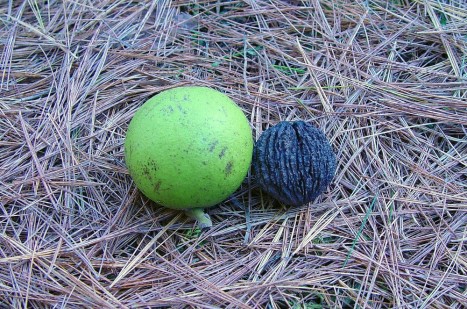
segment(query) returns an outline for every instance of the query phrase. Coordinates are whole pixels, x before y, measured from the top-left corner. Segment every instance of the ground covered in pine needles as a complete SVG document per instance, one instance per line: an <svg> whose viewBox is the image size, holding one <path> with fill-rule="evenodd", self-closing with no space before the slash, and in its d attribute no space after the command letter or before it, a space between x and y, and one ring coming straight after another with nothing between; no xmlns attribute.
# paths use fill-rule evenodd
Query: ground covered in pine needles
<svg viewBox="0 0 467 309"><path fill-rule="evenodd" d="M1 1L0 187L0 308L137 308L142 307L257 308L461 308L467 301L466 221L467 121L467 4L460 0L445 1L427 0L362 1L328 0L289 1L61 1ZM234 197L209 210L215 227L201 234L193 221L179 212L161 208L137 192L124 164L123 143L127 126L135 111L151 96L163 90L184 85L207 85L228 94L246 112L256 140L264 130L282 120L303 120L321 128L331 142L339 161L334 182L313 204L288 209L259 190L250 174Z"/></svg>

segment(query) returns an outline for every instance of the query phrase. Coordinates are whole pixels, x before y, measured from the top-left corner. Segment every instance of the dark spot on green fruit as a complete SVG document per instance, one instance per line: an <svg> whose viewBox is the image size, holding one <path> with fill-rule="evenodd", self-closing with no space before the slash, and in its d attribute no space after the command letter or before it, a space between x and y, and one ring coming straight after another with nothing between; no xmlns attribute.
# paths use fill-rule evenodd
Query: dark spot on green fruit
<svg viewBox="0 0 467 309"><path fill-rule="evenodd" d="M180 104L178 105L177 106L177 107L181 114L182 113L184 115L188 114L187 113L187 112Z"/></svg>
<svg viewBox="0 0 467 309"><path fill-rule="evenodd" d="M167 106L162 108L161 110L163 114L168 115L172 114L174 111L173 107L169 105Z"/></svg>
<svg viewBox="0 0 467 309"><path fill-rule="evenodd" d="M161 185L161 181L158 181L154 186L154 191L157 192L159 191Z"/></svg>
<svg viewBox="0 0 467 309"><path fill-rule="evenodd" d="M219 142L220 141L216 140L215 141L209 144L209 152L213 152L216 146L217 146Z"/></svg>
<svg viewBox="0 0 467 309"><path fill-rule="evenodd" d="M229 161L226 165L226 166L224 170L225 175L228 176L232 173L233 167L233 161Z"/></svg>
<svg viewBox="0 0 467 309"><path fill-rule="evenodd" d="M144 165L143 170L142 169L143 175L144 175L149 178L151 177L150 168L146 165Z"/></svg>
<svg viewBox="0 0 467 309"><path fill-rule="evenodd" d="M224 115L227 115L228 114L224 106L220 106L222 107L219 109Z"/></svg>
<svg viewBox="0 0 467 309"><path fill-rule="evenodd" d="M153 171L157 171L158 170L158 166L155 160L150 160L149 163L150 164Z"/></svg>
<svg viewBox="0 0 467 309"><path fill-rule="evenodd" d="M225 148L222 148L221 152L219 154L219 158L222 159L225 155L226 152L228 148L227 147L223 147Z"/></svg>

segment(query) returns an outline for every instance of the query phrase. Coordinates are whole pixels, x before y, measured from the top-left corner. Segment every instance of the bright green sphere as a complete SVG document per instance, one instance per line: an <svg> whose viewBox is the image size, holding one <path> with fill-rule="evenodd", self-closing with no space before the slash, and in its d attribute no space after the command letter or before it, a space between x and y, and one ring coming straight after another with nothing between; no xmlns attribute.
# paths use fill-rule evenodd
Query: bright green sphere
<svg viewBox="0 0 467 309"><path fill-rule="evenodd" d="M135 114L129 125L125 141L125 162L136 185L148 198L166 207L176 209L201 208L213 206L221 202L234 192L241 184L245 177L251 164L253 148L252 132L248 121L241 109L228 97L221 92L205 87L190 86L176 88L164 91L150 98Z"/></svg>

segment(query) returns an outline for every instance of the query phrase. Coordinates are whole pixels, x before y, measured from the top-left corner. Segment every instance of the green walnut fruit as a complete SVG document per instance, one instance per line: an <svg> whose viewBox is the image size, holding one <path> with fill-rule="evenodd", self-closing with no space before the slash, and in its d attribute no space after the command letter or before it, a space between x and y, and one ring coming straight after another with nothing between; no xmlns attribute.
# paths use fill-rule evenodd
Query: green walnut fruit
<svg viewBox="0 0 467 309"><path fill-rule="evenodd" d="M164 91L152 97L136 112L129 125L125 141L125 161L130 174L136 185L147 197L161 205L169 208L186 210L206 227L210 225L209 218L202 212L203 208L214 206L228 197L240 186L246 175L251 164L253 149L252 133L249 123L241 109L228 97L221 92L205 87L190 86L176 88Z"/></svg>

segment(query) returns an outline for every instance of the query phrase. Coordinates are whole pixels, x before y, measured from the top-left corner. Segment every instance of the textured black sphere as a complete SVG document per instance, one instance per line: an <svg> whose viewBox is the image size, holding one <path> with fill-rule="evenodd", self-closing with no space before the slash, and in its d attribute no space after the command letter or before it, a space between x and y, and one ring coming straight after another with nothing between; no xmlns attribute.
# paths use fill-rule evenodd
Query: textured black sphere
<svg viewBox="0 0 467 309"><path fill-rule="evenodd" d="M328 141L322 131L302 121L290 122L283 121L263 132L255 146L253 157L253 170L257 182L261 188L274 198L287 205L298 206L311 202L326 189L333 179L336 167L336 158Z"/></svg>

